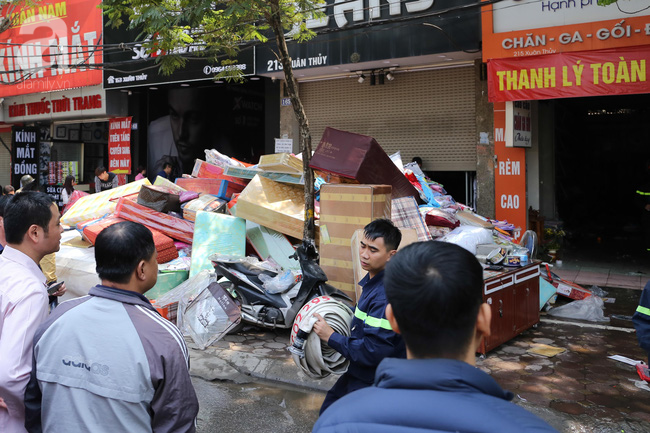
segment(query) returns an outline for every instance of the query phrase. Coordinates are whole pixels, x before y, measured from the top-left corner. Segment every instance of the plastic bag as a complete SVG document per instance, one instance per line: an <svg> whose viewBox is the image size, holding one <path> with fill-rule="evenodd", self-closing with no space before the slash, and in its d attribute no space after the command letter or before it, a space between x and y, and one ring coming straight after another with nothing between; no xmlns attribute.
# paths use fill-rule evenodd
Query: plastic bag
<svg viewBox="0 0 650 433"><path fill-rule="evenodd" d="M397 167L403 174L404 172L404 165L401 157L401 153L402 152L398 151L388 156L391 160Z"/></svg>
<svg viewBox="0 0 650 433"><path fill-rule="evenodd" d="M551 309L548 314L553 316L566 318L600 322L609 322L609 318L604 316L603 310L604 304L602 298L594 295L581 300L577 300L565 305Z"/></svg>
<svg viewBox="0 0 650 433"><path fill-rule="evenodd" d="M491 230L480 227L461 225L453 230L448 234L437 240L455 244L456 244L464 248L476 256L476 246L479 244L488 244L493 243L493 239Z"/></svg>
<svg viewBox="0 0 650 433"><path fill-rule="evenodd" d="M607 296L608 294L609 293L596 285L592 285L590 289L593 295L597 296L602 298Z"/></svg>
<svg viewBox="0 0 650 433"><path fill-rule="evenodd" d="M191 337L201 351L222 337L241 321L241 312L232 299L218 283L214 282L201 290L197 296L191 299L182 298L179 304L179 312L178 325L182 333Z"/></svg>
<svg viewBox="0 0 650 433"><path fill-rule="evenodd" d="M217 281L216 272L208 270L204 270L190 278L154 301L153 305L159 308L163 308L175 303L179 303L181 299L191 300L194 296L195 298L201 290L207 287L213 282Z"/></svg>
<svg viewBox="0 0 650 433"><path fill-rule="evenodd" d="M263 286L267 293L272 294L276 294L284 292L294 285L297 281L297 275L290 270L285 271L285 272L274 277L269 276L265 274L260 274L259 279L263 282Z"/></svg>
<svg viewBox="0 0 650 433"><path fill-rule="evenodd" d="M206 161L211 164L221 167L225 168L226 166L245 167L245 165L235 159L229 157L221 153L214 149L205 149Z"/></svg>

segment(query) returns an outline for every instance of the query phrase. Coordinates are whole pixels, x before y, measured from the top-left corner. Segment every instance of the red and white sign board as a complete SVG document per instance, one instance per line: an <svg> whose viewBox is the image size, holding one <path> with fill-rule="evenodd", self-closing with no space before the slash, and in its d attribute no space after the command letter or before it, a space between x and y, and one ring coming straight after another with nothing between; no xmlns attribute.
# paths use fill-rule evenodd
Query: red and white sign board
<svg viewBox="0 0 650 433"><path fill-rule="evenodd" d="M2 105L5 122L10 123L29 122L36 121L91 117L106 115L106 96L102 86L89 86L57 92L34 94L5 98Z"/></svg>
<svg viewBox="0 0 650 433"><path fill-rule="evenodd" d="M109 157L109 164L108 171L120 175L131 174L131 147L130 143L131 135L131 117L124 117L122 118L114 118L109 121L109 139L108 143Z"/></svg>
<svg viewBox="0 0 650 433"><path fill-rule="evenodd" d="M495 196L496 202L495 211L497 220L505 220L513 224L521 230L515 230L515 239L519 240L520 236L526 229L527 208L526 197L525 148L506 147L506 106L505 102L494 103L494 124L495 128L494 135L496 163L495 178Z"/></svg>
<svg viewBox="0 0 650 433"><path fill-rule="evenodd" d="M102 62L102 16L99 8L100 0L43 0L26 7L17 7L13 9L11 3L1 8L2 17L11 16L14 20L14 25L2 33L2 39L5 44L0 45L0 97L52 91L102 84L102 70L91 67Z"/></svg>

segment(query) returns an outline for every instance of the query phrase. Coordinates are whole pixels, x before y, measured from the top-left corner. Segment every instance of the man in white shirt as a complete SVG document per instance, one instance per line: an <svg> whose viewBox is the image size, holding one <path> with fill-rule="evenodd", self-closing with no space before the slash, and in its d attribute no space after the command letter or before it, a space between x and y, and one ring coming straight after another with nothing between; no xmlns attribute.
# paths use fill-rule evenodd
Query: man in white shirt
<svg viewBox="0 0 650 433"><path fill-rule="evenodd" d="M46 279L38 264L44 256L59 250L62 230L59 210L48 195L38 192L24 192L15 195L6 205L2 223L7 244L0 257L0 430L4 433L25 432L24 395L32 367L32 343L36 329L46 319L48 312L48 296L45 283Z"/></svg>

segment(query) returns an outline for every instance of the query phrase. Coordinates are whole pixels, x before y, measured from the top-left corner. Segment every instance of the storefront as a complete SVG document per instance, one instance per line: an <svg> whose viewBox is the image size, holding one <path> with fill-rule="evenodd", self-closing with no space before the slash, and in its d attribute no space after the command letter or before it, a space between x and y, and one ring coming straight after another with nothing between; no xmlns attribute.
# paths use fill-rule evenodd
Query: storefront
<svg viewBox="0 0 650 433"><path fill-rule="evenodd" d="M423 159L423 168L436 180L446 185L451 194L470 205L475 205L474 182L477 176L479 131L488 131L477 123L477 96L480 92L480 41L479 8L466 8L472 1L417 1L393 3L349 2L341 5L329 0L324 8L325 18L306 24L320 35L305 43L290 43L289 48L301 98L309 120L314 149L327 126L374 137L387 153L401 152L402 160L409 163L416 155ZM282 71L271 46L260 46L256 55L257 74L283 79ZM298 151L297 126L287 95L283 94L281 113L281 135L294 141L294 151Z"/></svg>
<svg viewBox="0 0 650 433"><path fill-rule="evenodd" d="M571 232L576 247L604 249L613 256L640 247L641 232L640 221L641 211L634 193L647 174L647 163L650 159L649 92L647 62L650 57L650 13L645 2L623 2L599 7L596 1L564 2L506 1L485 7L483 17L483 58L488 64L489 100L494 103L494 139L498 170L495 176L496 216L525 225L529 207L539 210L546 219L560 223ZM608 220L597 215L597 209L611 205L616 206L616 217ZM526 133L530 141L510 144L507 139ZM521 122L523 106L530 108L524 115L531 123ZM523 131L514 128L529 127Z"/></svg>
<svg viewBox="0 0 650 433"><path fill-rule="evenodd" d="M39 180L40 185L49 185L48 192L58 194L67 175L74 175L79 185L77 189L88 190L94 181L94 171L97 166L108 166L108 119L126 114L125 96L117 95L107 96L101 86L89 86L60 91L8 97L3 101L3 114L6 122L14 125L12 142L12 184L17 188L21 176L28 173ZM37 171L17 169L16 164L20 165L26 152L21 152L19 144L15 139L15 132L26 128L33 128L38 131L37 150L29 156L39 163ZM8 134L12 136L11 129Z"/></svg>
<svg viewBox="0 0 650 433"><path fill-rule="evenodd" d="M214 78L226 68L212 58L190 58L184 67L169 75L163 75L154 60L159 53L147 54L140 44L141 38L138 31L107 27L105 31L106 44L124 44L128 49L107 53L106 58L109 64L120 65L104 69L104 86L108 95L119 94L127 98L128 114L138 126L138 131L132 137L133 167L140 165L147 169L147 176L153 180L165 161L173 165L173 177L192 172L194 158L205 159L204 149L215 149L223 153L248 162L257 162L261 154L273 152L273 140L278 137L279 117L275 108L279 105L279 85L266 78L255 76L253 47L242 50L234 67L240 70L245 78L242 83L228 82Z"/></svg>
<svg viewBox="0 0 650 433"><path fill-rule="evenodd" d="M102 72L94 66L103 63L101 12L98 8L100 1L75 0L59 1L50 0L11 11L16 19L14 26L2 33L3 39L12 42L0 47L0 106L2 113L1 139L4 144L0 153L0 164L11 169L7 172L3 171L3 181L19 188L19 180L25 173L33 176L41 186L49 185L48 191L54 193L67 174L74 174L78 183L93 182L91 174L95 164L105 161L104 156L99 149L106 138L100 131L105 120L119 112L119 101L109 101L101 87ZM10 11L9 5L2 9L3 17ZM18 140L29 136L27 141Z"/></svg>

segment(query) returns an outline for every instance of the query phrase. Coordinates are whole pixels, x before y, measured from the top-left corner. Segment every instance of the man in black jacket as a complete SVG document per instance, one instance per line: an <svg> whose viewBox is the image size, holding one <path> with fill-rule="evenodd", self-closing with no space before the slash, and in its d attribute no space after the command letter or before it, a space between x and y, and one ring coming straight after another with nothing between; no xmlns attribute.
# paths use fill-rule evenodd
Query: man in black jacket
<svg viewBox="0 0 650 433"><path fill-rule="evenodd" d="M417 431L495 433L555 432L553 428L534 415L510 402L514 394L504 390L487 374L474 366L477 349L483 337L490 335L491 308L482 300L483 284L483 269L474 256L466 250L454 244L430 241L411 244L395 254L386 267L384 282L388 303L385 314L393 330L401 334L406 345L407 359L384 359L377 369L374 386L354 392L340 399L324 412L314 427L314 432L322 433L352 431L359 433L383 432L404 433Z"/></svg>

